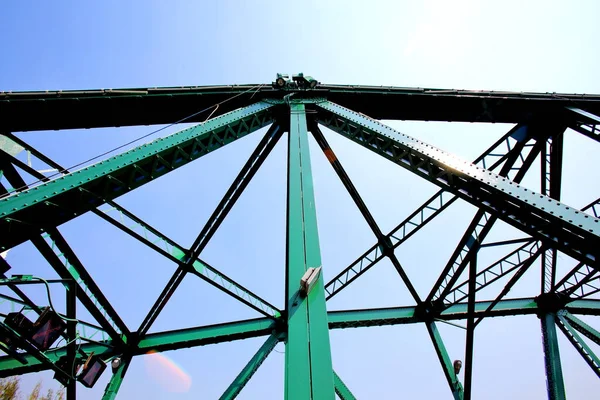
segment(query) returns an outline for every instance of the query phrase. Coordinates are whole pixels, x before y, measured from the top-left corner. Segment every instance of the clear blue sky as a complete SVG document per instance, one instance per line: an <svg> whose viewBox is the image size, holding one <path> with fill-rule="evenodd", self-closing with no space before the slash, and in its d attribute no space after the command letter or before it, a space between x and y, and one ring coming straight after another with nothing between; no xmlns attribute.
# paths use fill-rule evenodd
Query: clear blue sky
<svg viewBox="0 0 600 400"><path fill-rule="evenodd" d="M326 83L553 92L600 93L599 63L600 3L593 1L416 2L412 1L312 1L300 2L252 1L131 1L77 2L7 1L0 3L0 91L171 86L271 82L276 72L305 72ZM283 307L285 246L285 142L280 142L201 257L278 306ZM424 325L331 331L334 368L360 399L449 398L450 394ZM94 216L85 215L61 227L62 232L130 328L136 329L176 266ZM189 246L258 141L259 132L120 198L119 202L182 244ZM539 320L534 316L486 320L476 331L474 398L495 399L543 399L546 395ZM143 358L134 360L118 398L177 399L216 399L260 346L263 338L165 353L192 377L190 392L173 394L154 382ZM383 230L387 232L438 189L328 131L324 132ZM315 143L311 143L324 274L332 277L376 241ZM397 254L422 297L427 294L475 211L470 205L458 204L400 248ZM187 278L150 331L173 329L254 317L259 315L194 277ZM153 130L151 126L129 128L19 134L64 165L74 164ZM496 125L389 122L402 131L471 160L512 126ZM566 138L563 201L578 208L598 197L597 143L568 131ZM328 304L333 309L408 305L411 299L391 265L384 261ZM600 389L596 376L561 335L565 381L570 398L587 399ZM283 353L273 352L241 394L242 399L275 399L283 397ZM7 258L17 272L53 277L53 271L28 243L10 252ZM451 358L464 358L464 330L440 325ZM538 267L510 295L535 296L539 290ZM111 374L107 371L93 389L78 388L81 399L99 399ZM514 230L500 224L491 234L493 238L518 237ZM49 373L26 377L28 387L42 377L46 386L56 385ZM539 191L537 166L524 183ZM482 254L482 265L499 257L500 253ZM561 255L561 272L574 262ZM481 298L493 298L500 289L498 285ZM182 127L174 127L160 134L172 133ZM598 318L588 320L600 327ZM42 292L33 294L43 302Z"/></svg>

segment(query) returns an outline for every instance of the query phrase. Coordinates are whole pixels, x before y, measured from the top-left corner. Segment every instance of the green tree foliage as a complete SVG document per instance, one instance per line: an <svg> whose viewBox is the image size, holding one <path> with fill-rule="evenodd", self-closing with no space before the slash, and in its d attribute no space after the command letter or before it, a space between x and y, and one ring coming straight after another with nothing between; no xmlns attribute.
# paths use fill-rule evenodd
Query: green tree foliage
<svg viewBox="0 0 600 400"><path fill-rule="evenodd" d="M29 395L23 397L20 392L20 386L21 382L19 376L14 376L8 378L0 379L0 400L22 400L26 398L28 400L64 400L64 388L62 388L55 393L52 389L48 389L45 395L42 395L42 383L41 381L37 383Z"/></svg>

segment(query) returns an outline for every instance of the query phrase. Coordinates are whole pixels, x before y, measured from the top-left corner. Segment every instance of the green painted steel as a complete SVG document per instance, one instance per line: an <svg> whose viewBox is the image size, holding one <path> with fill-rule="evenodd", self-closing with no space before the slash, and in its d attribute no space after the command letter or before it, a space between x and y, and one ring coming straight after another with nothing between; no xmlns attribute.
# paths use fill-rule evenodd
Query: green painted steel
<svg viewBox="0 0 600 400"><path fill-rule="evenodd" d="M267 125L273 121L271 110L273 105L261 102L223 115L177 133L141 146L88 167L0 200L0 230L12 232L0 238L0 250L8 249L28 239L35 232L39 234L39 221L44 220L46 226L57 226L110 200L114 199L193 160L220 148Z"/></svg>
<svg viewBox="0 0 600 400"><path fill-rule="evenodd" d="M565 400L566 398L559 349L556 328L556 315L548 312L540 317L541 324L545 366L546 370L546 381L549 400Z"/></svg>
<svg viewBox="0 0 600 400"><path fill-rule="evenodd" d="M335 398L323 279L321 274L312 290L304 297L300 292L300 280L309 268L321 267L321 263L308 138L305 105L291 103L291 109L288 156L287 241L286 272L287 287L286 292L287 337L286 344L285 399L331 399Z"/></svg>
<svg viewBox="0 0 600 400"><path fill-rule="evenodd" d="M149 351L168 351L191 347L270 335L278 325L272 318L262 318L208 326L149 334L136 345L130 344L133 354L145 354ZM337 329L404 324L426 322L422 319L415 317L416 307L399 307L394 308L336 311L330 311L327 315L330 329ZM502 300L485 317L498 317L512 315L534 315L539 312L535 299ZM48 365L43 364L30 355L23 355L29 364L25 365L9 356L0 356L0 377L3 377L49 369ZM568 304L566 309L579 314L600 316L600 300L577 300ZM447 321L466 319L466 303L460 303L445 310L438 320ZM81 349L87 353L93 351L106 357L115 356L111 341L101 344L82 344ZM45 352L49 359L55 361L67 353L64 348ZM492 302L486 301L475 303L475 312L478 317ZM566 313L566 317L574 327L578 326L573 321L574 315ZM592 332L596 331L586 325Z"/></svg>
<svg viewBox="0 0 600 400"><path fill-rule="evenodd" d="M335 392L341 400L356 400L356 398L349 389L339 376L334 370L333 372L334 380Z"/></svg>
<svg viewBox="0 0 600 400"><path fill-rule="evenodd" d="M570 324L576 329L591 340L595 342L596 344L600 345L600 332L593 328L583 321L567 311L563 314L569 321Z"/></svg>
<svg viewBox="0 0 600 400"><path fill-rule="evenodd" d="M597 376L600 378L600 360L578 333L570 324L566 318L559 312L557 315L557 325L568 339Z"/></svg>
<svg viewBox="0 0 600 400"><path fill-rule="evenodd" d="M79 259L57 229L49 228L47 234L37 235L31 238L32 242L38 249L62 279L71 279L76 282L78 298L91 314L113 338L125 342L129 331L125 324L88 273ZM13 172L9 178L10 183L18 187L27 188L28 186L12 165L6 165L7 169ZM39 178L40 173L26 165L22 168ZM7 163L11 160L16 160L12 155L0 154L1 158Z"/></svg>
<svg viewBox="0 0 600 400"><path fill-rule="evenodd" d="M186 252L183 247L144 221L114 202L110 202L112 207L101 209L99 215L109 222L172 261L179 264L185 263L187 259ZM266 316L277 317L281 315L280 310L262 298L200 259L197 259L191 266L190 272L222 291L233 297Z"/></svg>
<svg viewBox="0 0 600 400"><path fill-rule="evenodd" d="M426 325L427 329L433 344L437 355L440 362L445 376L451 391L455 400L463 400L463 387L455 373L453 362L449 356L435 322L427 322Z"/></svg>
<svg viewBox="0 0 600 400"><path fill-rule="evenodd" d="M328 316L330 329L392 325L409 323L424 322L424 318L415 313L418 307L406 307L371 309L360 310L334 311L329 312ZM486 316L490 317L499 316L534 314L539 310L534 298L527 299L505 300L499 302ZM443 311L437 318L448 321L465 319L467 314L467 303L460 303L451 306ZM475 312L476 316L481 316L491 303L490 301L480 301L475 304ZM600 301L588 305L588 308L583 305L578 308L578 312L589 310L595 314L600 313Z"/></svg>
<svg viewBox="0 0 600 400"><path fill-rule="evenodd" d="M230 400L236 398L238 395L272 351L280 340L280 334L274 333L267 338L267 339L248 363L238 375L220 398L222 400Z"/></svg>
<svg viewBox="0 0 600 400"><path fill-rule="evenodd" d="M144 354L151 350L159 352L209 344L217 343L267 335L272 332L276 325L274 320L269 318L260 318L262 319L247 320L187 329L183 329L149 334L139 342L138 346L134 350L135 354Z"/></svg>
<svg viewBox="0 0 600 400"><path fill-rule="evenodd" d="M355 398L332 368L329 329L425 323L454 399L469 398L474 327L485 318L515 315L540 316L550 399L565 398L556 331L556 324L600 377L600 361L583 340L583 336L599 344L600 334L570 313L600 316L600 301L588 298L600 290L596 285L600 239L595 201L581 212L559 203L561 158L548 156L562 153L560 132L568 125L597 140L598 119L589 111L600 108L600 96L577 97L580 109L566 109L567 100L545 95L493 93L322 85L313 91L279 90L259 86L243 87L146 89L143 93L86 92L58 94L9 94L0 100L3 129L17 125L26 130L53 127L75 127L90 117L90 105L101 101L120 109L107 117L98 116L86 126L128 125L133 121L155 122L176 112L187 116L217 99L223 104L209 121L75 172L67 171L8 132L5 136L65 176L51 181L19 159L0 151L1 178L17 189L10 195L0 187L0 230L11 234L0 236L0 252L30 239L61 277L75 279L84 304L103 327L97 332L112 336L95 343L76 344L82 352L100 354L105 359L119 355L125 361L106 387L104 399L115 399L132 356L264 336L266 341L221 397L236 397L279 341L286 340L285 373L285 399ZM282 117L289 111L286 283L285 313L197 257L268 153L288 123ZM274 121L273 125L248 161L190 249L183 248L112 200L117 197L256 130ZM178 270L138 331L129 333L86 272L55 227L90 210L175 263ZM460 197L478 207L478 214L425 302L412 290L417 306L328 312L325 302L385 256L401 271L392 251ZM307 295L301 291L300 279L309 268L322 267L320 253L307 128L311 130L379 241L325 287L322 273ZM383 234L317 127L318 122L443 188L388 235ZM183 277L191 272L267 317L150 334L146 332ZM378 118L507 121L520 123L471 164L385 126L362 113ZM456 284L467 261L476 255L481 243L497 217L532 235L531 240L520 240L523 246L479 273L472 264L469 281ZM467 319L468 336L465 363L465 387L460 384L435 322L449 322ZM66 349L52 349L43 353L26 343L25 365L9 356L0 357L0 377L49 369L65 374L55 363ZM546 252L542 275L542 291L558 292L557 296L504 300L505 296L541 252ZM542 197L517 184L542 150ZM557 248L582 262L553 286ZM475 301L475 292L510 274L514 274L494 301ZM42 117L22 122L5 112L39 104L45 103ZM27 189L19 174L22 170L43 182ZM72 107L69 119L47 112ZM136 109L141 104L152 104L157 113ZM27 297L15 302L10 296L0 295L11 304L27 303ZM72 322L65 337L75 336ZM74 385L69 385L68 396L75 396ZM189 120L206 118L202 111ZM44 227L34 225L42 219L48 223ZM3 259L0 269L11 268ZM75 317L71 301L68 315ZM103 203L113 209L100 211ZM356 106L354 112L341 106ZM551 121L541 117L552 113ZM409 289L413 283L403 277ZM68 346L74 352L75 339Z"/></svg>
<svg viewBox="0 0 600 400"><path fill-rule="evenodd" d="M109 382L106 387L102 400L114 400L117 396L119 390L123 381L124 377L131 362L131 357L121 357L121 363L117 369L113 374Z"/></svg>
<svg viewBox="0 0 600 400"><path fill-rule="evenodd" d="M593 263L600 258L600 230L597 219L589 217L566 205L534 192L484 169L462 160L452 155L397 131L363 115L330 102L316 104L319 110L318 121L322 124L433 183L438 185L480 208L489 212L506 222L538 239L552 242L554 246L577 260Z"/></svg>

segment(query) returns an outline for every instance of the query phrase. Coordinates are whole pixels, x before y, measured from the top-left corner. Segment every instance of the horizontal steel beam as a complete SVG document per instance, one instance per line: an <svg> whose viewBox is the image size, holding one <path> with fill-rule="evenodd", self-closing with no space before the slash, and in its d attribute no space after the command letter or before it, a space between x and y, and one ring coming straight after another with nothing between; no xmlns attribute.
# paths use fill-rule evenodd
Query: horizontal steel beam
<svg viewBox="0 0 600 400"><path fill-rule="evenodd" d="M128 353L132 355L141 355L153 351L159 352L236 340L268 335L275 330L275 322L271 319L264 318L260 319L247 320L180 330L155 333L150 334L140 341L137 346L129 348ZM50 367L38 360L31 354L22 354L28 364L23 364L9 356L0 357L0 377L3 377L44 370ZM123 352L112 347L112 341L96 343L83 343L79 349L89 355L92 351L96 354L107 358L114 355L116 351ZM66 354L66 347L50 350L43 353L53 363Z"/></svg>
<svg viewBox="0 0 600 400"><path fill-rule="evenodd" d="M272 333L277 325L273 319L263 318L259 319L247 320L193 328L162 332L149 334L142 339L134 351L134 354L144 354L151 350L158 352L205 345L262 336Z"/></svg>
<svg viewBox="0 0 600 400"><path fill-rule="evenodd" d="M214 112L215 116L247 105L258 100L270 98L281 98L291 92L271 89L270 85L246 85L218 86L202 86L61 91L17 92L0 92L0 128L9 131L52 130L62 129L161 124L169 124L189 116L188 122L199 122L205 120L206 114L198 112L208 109L207 113ZM460 90L349 85L329 85L321 84L315 90L296 92L296 95L325 97L341 105L380 119L526 123L535 114L551 115L564 113L565 107L570 107L576 102L580 108L600 115L600 96L546 93Z"/></svg>
<svg viewBox="0 0 600 400"><path fill-rule="evenodd" d="M260 318L172 331L168 331L149 334L135 346L130 347L129 352L133 355L145 354L150 351L160 352L256 337L266 336L275 332L282 332L285 326L270 318ZM417 307L399 307L375 309L335 311L328 312L329 329L336 329L404 324L424 322L423 318L415 314ZM501 300L493 309L486 313L485 317L496 317L512 315L535 315L539 310L533 298ZM0 357L0 377L44 370L49 368L30 355L22 354L28 363L24 365L10 356ZM573 318L570 313L586 315L600 315L600 300L576 300L566 305L566 316L573 325ZM459 303L443 311L436 319L442 321L460 320L467 318L467 303ZM96 343L83 343L80 350L88 354L93 351L104 357L111 357L117 349L113 349L111 341ZM67 353L66 348L45 351L45 356L54 362ZM475 303L475 316L483 316L491 302L485 301Z"/></svg>
<svg viewBox="0 0 600 400"><path fill-rule="evenodd" d="M426 322L425 318L418 313L418 307L402 307L358 310L332 311L328 313L330 329L337 329L404 324ZM528 315L535 314L540 310L534 298L502 300L490 310L486 312L492 301L481 301L475 303L475 317L496 317L514 315ZM566 309L573 313L593 315L600 315L600 300L577 300L567 304ZM463 320L467 318L467 303L460 303L450 306L435 318L442 321Z"/></svg>

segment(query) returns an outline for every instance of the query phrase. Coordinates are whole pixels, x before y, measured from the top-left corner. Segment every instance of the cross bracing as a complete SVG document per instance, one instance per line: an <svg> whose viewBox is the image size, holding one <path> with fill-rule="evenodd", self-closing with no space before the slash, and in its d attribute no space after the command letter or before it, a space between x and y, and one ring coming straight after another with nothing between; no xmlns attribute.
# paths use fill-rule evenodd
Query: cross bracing
<svg viewBox="0 0 600 400"><path fill-rule="evenodd" d="M598 344L598 333L575 315L598 315L600 232L596 201L584 198L580 205L560 202L564 130L570 128L596 142L600 108L600 96L323 85L310 89L280 89L259 85L15 93L0 93L0 128L5 138L57 173L45 175L3 149L2 156L3 195L0 199L0 250L5 251L29 241L67 284L67 298L77 299L96 322L77 321L77 339L71 322L65 335L68 345L40 351L3 322L2 329L24 342L18 351L3 345L6 355L0 358L0 376L5 376L51 369L66 376L68 397L75 397L75 380L59 366L60 357L94 353L109 359L118 356L122 363L107 387L104 398L115 398L131 358L152 351L165 351L263 336L265 342L221 397L235 398L279 342L285 342L285 398L354 398L350 383L333 370L329 333L331 329L409 324L425 324L453 398L471 399L475 329L484 318L537 314L540 320L549 398L558 399L566 397L557 338L560 331L597 375L598 359L587 341ZM279 307L202 260L202 252L278 141L287 140L287 217L285 302ZM257 147L189 248L181 245L118 203L119 197L264 127L269 127ZM91 212L175 264L172 277L138 328L126 325L56 227ZM381 229L320 129L329 129L437 186L439 191L388 233ZM316 219L309 136L313 136L377 240L375 244L327 283L318 267L323 268ZM26 131L170 123L183 120L199 124L80 169L68 170L14 134ZM466 202L479 209L445 266L439 266L439 278L426 294L418 292L394 250L458 201ZM170 331L148 332L184 279L193 279L192 274L260 314L260 318ZM471 163L383 124L382 119L494 122L513 123L514 127ZM384 260L388 259L399 276L399 286L410 294L413 303L402 307L335 311L328 310L327 301ZM438 323L464 321L467 337L464 359L464 380L460 380L437 327ZM8 294L2 294L3 302L39 313L40 309L21 289L22 280L9 278L10 258L2 260ZM540 284L531 290L531 297L514 299L507 295L526 272L539 267ZM518 229L522 236L503 242L491 242L485 238L499 221ZM510 248L503 257L488 265L478 262L480 249L493 246ZM520 183L538 159L540 163L540 190L533 190ZM557 257L561 252L578 262L567 273L559 273ZM477 300L478 291L496 288L494 300ZM200 109L210 110L210 119L196 113ZM300 282L314 272L309 285ZM67 319L76 316L72 306Z"/></svg>

